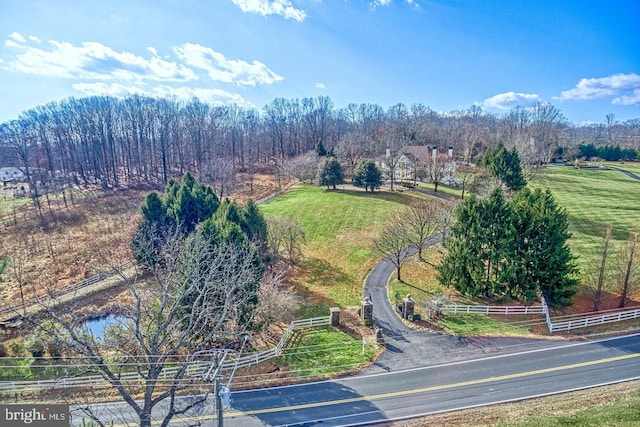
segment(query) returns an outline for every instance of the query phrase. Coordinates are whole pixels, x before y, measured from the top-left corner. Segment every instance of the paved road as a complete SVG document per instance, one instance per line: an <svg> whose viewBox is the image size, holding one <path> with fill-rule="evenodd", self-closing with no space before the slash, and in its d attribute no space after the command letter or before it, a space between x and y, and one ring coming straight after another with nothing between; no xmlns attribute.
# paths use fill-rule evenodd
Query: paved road
<svg viewBox="0 0 640 427"><path fill-rule="evenodd" d="M612 166L608 166L609 169L612 169L623 173L629 177L638 180L640 180L640 176L628 170L617 167Z"/></svg>
<svg viewBox="0 0 640 427"><path fill-rule="evenodd" d="M391 422L446 411L458 410L470 407L517 400L640 378L640 334L595 341L575 343L565 342L549 342L547 348L528 350L510 354L499 354L480 359L456 362L379 374L365 375L338 380L237 392L233 393L232 407L225 411L225 425L241 427L274 426L308 426L387 425ZM215 425L210 404L198 406L186 416L175 420L172 426L184 426L200 422L205 426ZM105 405L100 411L114 416L114 427L122 426L120 417L126 415L121 405ZM80 425L80 419L74 419L74 425Z"/></svg>

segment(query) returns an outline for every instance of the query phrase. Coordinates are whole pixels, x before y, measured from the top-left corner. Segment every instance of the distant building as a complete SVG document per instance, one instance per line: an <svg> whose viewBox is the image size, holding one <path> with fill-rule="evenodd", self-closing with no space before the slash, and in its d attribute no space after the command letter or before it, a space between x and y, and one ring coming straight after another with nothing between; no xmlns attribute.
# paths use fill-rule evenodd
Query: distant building
<svg viewBox="0 0 640 427"><path fill-rule="evenodd" d="M454 179L456 168L455 158L453 156L453 148L449 147L446 154L439 154L437 146L431 146L426 145L422 146L408 146L404 148L398 160L395 175L396 180L430 180L428 176L422 176L420 169L428 168L430 164L435 163L437 155L438 162L442 162L442 169L441 182L451 185L456 184Z"/></svg>
<svg viewBox="0 0 640 427"><path fill-rule="evenodd" d="M0 170L0 180L4 183L15 181L22 181L26 178L24 174L19 168L13 167L2 167Z"/></svg>

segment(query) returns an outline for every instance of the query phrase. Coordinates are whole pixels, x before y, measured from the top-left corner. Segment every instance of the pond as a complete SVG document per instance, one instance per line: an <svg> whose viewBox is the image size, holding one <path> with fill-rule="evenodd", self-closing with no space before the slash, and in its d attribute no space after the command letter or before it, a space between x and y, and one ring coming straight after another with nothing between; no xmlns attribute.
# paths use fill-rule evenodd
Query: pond
<svg viewBox="0 0 640 427"><path fill-rule="evenodd" d="M93 335L97 338L103 338L106 329L111 326L125 323L127 319L125 317L116 315L107 315L107 316L91 319L85 322L85 325Z"/></svg>

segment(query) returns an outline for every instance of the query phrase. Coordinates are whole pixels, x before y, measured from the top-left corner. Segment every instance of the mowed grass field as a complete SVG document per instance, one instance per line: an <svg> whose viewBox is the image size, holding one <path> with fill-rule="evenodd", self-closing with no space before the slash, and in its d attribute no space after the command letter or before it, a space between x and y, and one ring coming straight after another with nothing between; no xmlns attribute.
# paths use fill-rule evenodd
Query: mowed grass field
<svg viewBox="0 0 640 427"><path fill-rule="evenodd" d="M607 225L611 225L613 229L611 245L612 254L626 241L634 227L640 223L640 181L633 179L618 171L609 170L579 169L568 167L552 167L547 169L530 183L533 187L550 188L559 206L567 210L570 222L569 229L572 235L569 244L577 258L577 263L583 274L587 274L600 264L603 239ZM640 171L640 165L630 164L618 164L617 166L633 171Z"/></svg>
<svg viewBox="0 0 640 427"><path fill-rule="evenodd" d="M344 307L358 305L362 298L363 281L370 268L379 260L380 256L372 252L371 246L387 219L401 210L416 196L407 192L384 192L366 193L362 190L348 188L328 191L319 186L303 185L259 206L265 216L290 216L297 219L306 233L306 243L303 248L304 256L301 262L296 268L292 278L304 296L310 303L326 307L334 305Z"/></svg>
<svg viewBox="0 0 640 427"><path fill-rule="evenodd" d="M303 185L260 206L260 210L267 216L292 216L299 221L306 233L307 241L303 248L304 258L291 277L311 304L323 307L334 305L346 307L359 304L362 297L362 283L367 273L380 257L371 251L371 244L378 235L385 221L405 207L417 194L406 191L369 193L348 187L333 192L317 186ZM546 169L531 182L532 187L550 188L559 206L567 211L570 223L569 230L572 235L569 244L576 258L581 274L586 275L599 265L602 247L602 237L608 224L613 226L611 246L612 257L628 238L633 227L640 222L640 181L632 179L620 172L611 170L577 169L569 167L552 167ZM398 291L403 297L406 291L419 297L422 289L428 294L444 291L437 283L433 262L437 263L439 256L433 252L426 263L406 264L402 283L393 283L392 297ZM633 170L630 164L618 165Z"/></svg>

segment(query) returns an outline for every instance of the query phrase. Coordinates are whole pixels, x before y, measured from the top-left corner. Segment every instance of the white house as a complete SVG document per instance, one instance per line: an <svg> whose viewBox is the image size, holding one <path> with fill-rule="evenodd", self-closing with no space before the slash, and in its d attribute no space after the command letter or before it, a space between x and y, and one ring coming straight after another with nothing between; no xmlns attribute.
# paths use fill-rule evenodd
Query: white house
<svg viewBox="0 0 640 427"><path fill-rule="evenodd" d="M439 165L441 182L451 185L455 183L454 179L456 168L455 160L453 156L453 148L449 146L446 156L438 152L437 146L408 146L404 148L398 160L394 177L398 180L412 180L421 179L416 174L418 168L427 166L436 162L436 157Z"/></svg>
<svg viewBox="0 0 640 427"><path fill-rule="evenodd" d="M0 170L0 180L4 183L14 181L19 181L24 180L25 176L23 172L19 168L13 167L2 167Z"/></svg>

